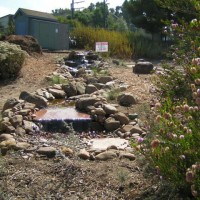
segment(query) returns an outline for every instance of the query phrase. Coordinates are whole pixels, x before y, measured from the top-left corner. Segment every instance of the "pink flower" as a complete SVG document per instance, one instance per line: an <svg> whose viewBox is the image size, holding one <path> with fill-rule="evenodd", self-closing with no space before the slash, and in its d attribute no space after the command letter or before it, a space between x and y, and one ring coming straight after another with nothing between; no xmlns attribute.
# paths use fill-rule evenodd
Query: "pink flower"
<svg viewBox="0 0 200 200"><path fill-rule="evenodd" d="M156 139L152 141L151 144L152 149L153 148L157 148L159 146L160 142L158 139Z"/></svg>
<svg viewBox="0 0 200 200"><path fill-rule="evenodd" d="M137 141L139 142L137 143L141 143L145 140L141 137L139 137Z"/></svg>
<svg viewBox="0 0 200 200"><path fill-rule="evenodd" d="M187 171L186 174L186 181L189 182L193 182L195 177L195 175L193 171Z"/></svg>
<svg viewBox="0 0 200 200"><path fill-rule="evenodd" d="M171 23L171 27L174 29L178 27L178 24L177 23L173 23L172 25Z"/></svg>
<svg viewBox="0 0 200 200"><path fill-rule="evenodd" d="M180 139L184 139L184 135L180 135L179 137Z"/></svg>

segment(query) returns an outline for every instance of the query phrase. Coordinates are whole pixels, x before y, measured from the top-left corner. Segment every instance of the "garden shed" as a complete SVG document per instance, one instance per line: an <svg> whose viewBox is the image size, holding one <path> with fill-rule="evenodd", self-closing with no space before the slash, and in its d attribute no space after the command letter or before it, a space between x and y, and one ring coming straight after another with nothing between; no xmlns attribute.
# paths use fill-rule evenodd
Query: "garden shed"
<svg viewBox="0 0 200 200"><path fill-rule="evenodd" d="M56 50L64 50L69 49L69 30L68 25L59 23L55 17L51 14L42 12L19 8L15 14L14 16L15 24L15 34L18 35L30 35L36 38L43 49Z"/></svg>
<svg viewBox="0 0 200 200"><path fill-rule="evenodd" d="M13 15L9 14L9 15L4 16L0 18L0 32L4 32L2 33L6 32L6 31L9 26L9 24L10 26L12 22L13 24Z"/></svg>

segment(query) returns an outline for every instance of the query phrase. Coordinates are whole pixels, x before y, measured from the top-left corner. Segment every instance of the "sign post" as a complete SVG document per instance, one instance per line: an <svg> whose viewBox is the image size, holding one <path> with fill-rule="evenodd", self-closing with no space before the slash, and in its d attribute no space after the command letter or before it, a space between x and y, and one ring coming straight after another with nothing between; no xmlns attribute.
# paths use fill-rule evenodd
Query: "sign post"
<svg viewBox="0 0 200 200"><path fill-rule="evenodd" d="M108 52L108 42L96 42L95 49L96 52Z"/></svg>

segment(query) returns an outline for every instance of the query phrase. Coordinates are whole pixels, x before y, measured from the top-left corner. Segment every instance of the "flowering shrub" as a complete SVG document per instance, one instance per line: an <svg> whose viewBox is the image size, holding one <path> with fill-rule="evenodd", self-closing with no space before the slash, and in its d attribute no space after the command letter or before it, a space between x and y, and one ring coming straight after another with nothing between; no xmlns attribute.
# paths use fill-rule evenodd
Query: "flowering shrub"
<svg viewBox="0 0 200 200"><path fill-rule="evenodd" d="M17 45L8 43L9 42L4 42L0 41L0 79L3 79L15 77L19 74L20 71L25 58L25 54L23 50Z"/></svg>
<svg viewBox="0 0 200 200"><path fill-rule="evenodd" d="M155 166L157 172L164 178L172 183L176 188L181 190L188 195L200 199L200 20L195 19L188 23L173 23L171 27L174 40L171 56L173 59L173 63L169 65L164 65L164 72L158 76L157 85L158 86L159 98L152 110L153 120L150 126L150 133L142 147L147 157L150 158Z"/></svg>

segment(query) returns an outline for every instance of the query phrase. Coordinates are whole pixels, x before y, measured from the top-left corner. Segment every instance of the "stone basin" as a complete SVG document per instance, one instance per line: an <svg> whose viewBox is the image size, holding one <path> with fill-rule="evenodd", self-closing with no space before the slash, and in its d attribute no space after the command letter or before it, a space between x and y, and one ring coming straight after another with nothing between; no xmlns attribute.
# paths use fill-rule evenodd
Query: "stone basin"
<svg viewBox="0 0 200 200"><path fill-rule="evenodd" d="M37 121L44 120L91 120L90 115L87 115L89 114L79 112L73 107L63 108L65 107L59 108L54 108L54 107L52 108L42 109L35 113L36 117L33 119Z"/></svg>
<svg viewBox="0 0 200 200"><path fill-rule="evenodd" d="M37 122L41 123L46 131L55 132L62 132L67 130L65 124L65 123L70 124L68 123L72 124L73 127L75 131L85 131L89 128L89 124L91 120L91 116L85 113L79 112L74 108L76 107L49 107L51 108L42 109L35 113L34 121Z"/></svg>

